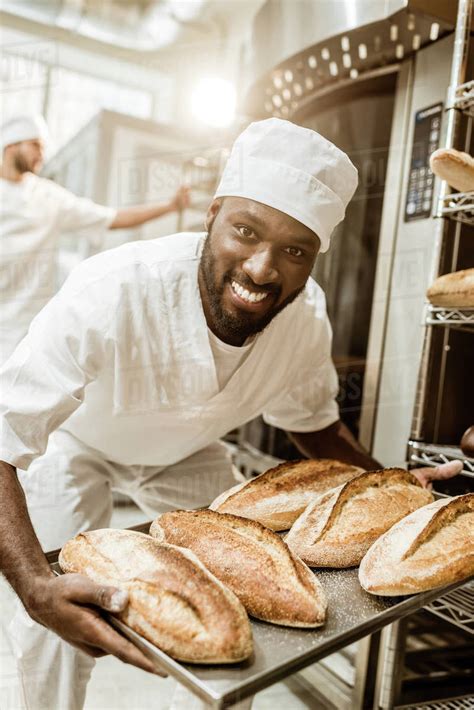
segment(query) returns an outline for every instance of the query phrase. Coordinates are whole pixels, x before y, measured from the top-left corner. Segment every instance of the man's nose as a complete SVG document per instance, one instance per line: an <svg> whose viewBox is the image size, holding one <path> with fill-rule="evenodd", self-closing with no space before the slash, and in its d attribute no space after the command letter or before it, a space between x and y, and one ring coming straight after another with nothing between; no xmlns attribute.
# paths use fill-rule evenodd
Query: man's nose
<svg viewBox="0 0 474 710"><path fill-rule="evenodd" d="M243 269L247 276L249 276L255 284L262 285L276 282L279 276L278 269L270 250L263 249L255 252L244 261L243 265Z"/></svg>

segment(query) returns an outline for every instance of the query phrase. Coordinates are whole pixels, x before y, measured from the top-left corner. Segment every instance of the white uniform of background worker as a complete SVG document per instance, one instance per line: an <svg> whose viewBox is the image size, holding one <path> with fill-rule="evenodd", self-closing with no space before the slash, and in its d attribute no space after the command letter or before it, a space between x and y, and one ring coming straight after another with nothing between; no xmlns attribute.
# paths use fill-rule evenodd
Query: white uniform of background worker
<svg viewBox="0 0 474 710"><path fill-rule="evenodd" d="M41 116L20 116L9 120L2 125L0 137L1 159L0 178L0 364L6 360L27 331L32 319L50 299L56 290L57 281L56 264L59 236L69 231L78 231L82 237L94 240L99 249L103 230L138 226L150 220L186 206L188 198L186 189L180 189L168 204L139 206L120 210L99 205L88 199L78 197L50 180L38 176L49 139L46 123Z"/></svg>
<svg viewBox="0 0 474 710"><path fill-rule="evenodd" d="M233 483L230 462L217 438L261 413L268 423L287 430L304 454L339 457L370 468L379 467L338 420L336 372L331 360L331 335L322 290L309 277L318 250L327 251L334 226L340 221L357 185L357 171L344 153L314 132L275 118L250 125L236 142L207 217L208 234L181 234L153 241L132 243L88 259L75 269L61 290L34 320L27 335L5 366L2 373L1 458L0 483L0 557L3 570L33 617L91 654L104 649L149 670L149 663L104 624L90 629L90 611L76 603L93 603L112 609L111 593L82 578L52 578L31 531L12 465L19 468L32 522L44 550L58 547L80 530L108 526L112 507L111 486L125 492L151 517L169 508L205 505ZM24 706L32 710L75 710L81 707L93 659L64 642L19 610L10 627L18 658ZM438 470L439 476L457 473L457 465ZM119 596L115 610L127 602Z"/></svg>

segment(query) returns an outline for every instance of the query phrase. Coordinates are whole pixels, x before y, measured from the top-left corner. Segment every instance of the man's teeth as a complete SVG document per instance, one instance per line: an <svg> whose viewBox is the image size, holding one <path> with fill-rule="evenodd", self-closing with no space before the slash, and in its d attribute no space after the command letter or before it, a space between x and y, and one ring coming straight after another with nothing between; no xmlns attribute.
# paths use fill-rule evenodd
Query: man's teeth
<svg viewBox="0 0 474 710"><path fill-rule="evenodd" d="M259 302L263 300L268 296L268 292L266 293L260 293L250 292L244 288L236 282L232 282L232 287L234 291L241 298L245 301L251 303L255 303Z"/></svg>

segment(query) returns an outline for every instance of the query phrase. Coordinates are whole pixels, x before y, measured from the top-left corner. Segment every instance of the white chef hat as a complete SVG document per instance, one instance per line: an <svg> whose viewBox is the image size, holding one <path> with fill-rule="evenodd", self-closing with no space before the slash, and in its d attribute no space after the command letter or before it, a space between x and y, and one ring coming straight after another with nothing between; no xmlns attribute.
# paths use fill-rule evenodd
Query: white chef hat
<svg viewBox="0 0 474 710"><path fill-rule="evenodd" d="M315 131L278 118L271 118L250 124L236 140L224 169L215 197L231 196L252 199L284 212L314 231L321 241L320 252L327 252L331 235L336 225L343 220L346 208L356 189L358 182L358 171L345 153Z"/></svg>
<svg viewBox="0 0 474 710"><path fill-rule="evenodd" d="M2 124L0 136L0 146L2 150L7 146L27 140L41 139L47 145L50 138L48 127L43 117L39 114L26 114L13 117L9 119Z"/></svg>

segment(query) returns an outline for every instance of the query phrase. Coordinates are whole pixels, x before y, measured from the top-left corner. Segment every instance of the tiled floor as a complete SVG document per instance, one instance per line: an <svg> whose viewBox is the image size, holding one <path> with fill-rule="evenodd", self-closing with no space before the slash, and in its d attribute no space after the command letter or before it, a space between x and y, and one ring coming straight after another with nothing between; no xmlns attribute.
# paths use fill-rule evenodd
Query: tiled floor
<svg viewBox="0 0 474 710"><path fill-rule="evenodd" d="M169 708L175 687L175 681L169 678L161 679L121 663L113 657L106 657L98 660L89 684L85 706L85 710L165 710ZM4 630L4 626L12 614L14 598L13 594L4 581L0 579L0 710L20 710L21 706L13 681L13 663L10 645ZM294 679L287 684L279 683L256 695L252 706L253 710L322 710L323 706ZM112 521L112 527L126 527L144 521L143 513L133 506L117 506ZM35 708L31 710L54 710L50 708ZM70 710L65 707L56 710Z"/></svg>

